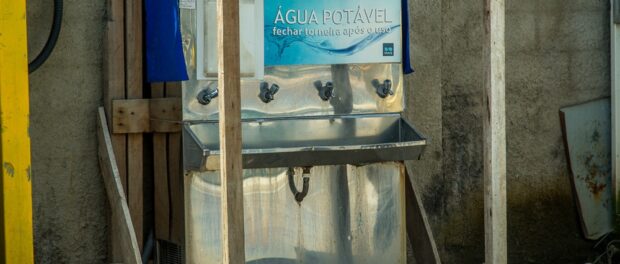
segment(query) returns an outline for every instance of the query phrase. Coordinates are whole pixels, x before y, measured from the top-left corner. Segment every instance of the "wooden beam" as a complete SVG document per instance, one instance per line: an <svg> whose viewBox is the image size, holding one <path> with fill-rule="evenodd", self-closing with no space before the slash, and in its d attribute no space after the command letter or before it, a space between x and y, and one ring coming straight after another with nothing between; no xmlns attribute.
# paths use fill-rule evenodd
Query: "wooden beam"
<svg viewBox="0 0 620 264"><path fill-rule="evenodd" d="M141 99L143 96L143 55L142 12L143 8L141 0L125 0L125 17L126 21L125 25L126 63L126 75L127 99ZM144 171L144 139L142 134L130 134L127 138L127 161L128 191L127 191L129 206L140 250L142 250L144 238Z"/></svg>
<svg viewBox="0 0 620 264"><path fill-rule="evenodd" d="M115 134L142 133L150 132L150 103L148 99L127 99L125 100L113 100L112 105L112 133Z"/></svg>
<svg viewBox="0 0 620 264"><path fill-rule="evenodd" d="M223 263L231 263L238 264L245 263L244 234L243 189L243 178L241 150L241 122L240 107L241 103L240 94L240 69L239 2L235 0L217 0L218 42L218 83L220 91L219 104L219 109L221 164L221 176L222 194L221 203L222 221Z"/></svg>
<svg viewBox="0 0 620 264"><path fill-rule="evenodd" d="M157 99L153 99L149 100L150 104L149 106L150 120L150 132L173 133L181 133L182 109L182 105L181 94L177 97L172 97Z"/></svg>
<svg viewBox="0 0 620 264"><path fill-rule="evenodd" d="M105 34L104 49L103 72L104 88L103 92L104 98L104 105L107 117L112 117L112 100L119 99L123 99L126 97L125 82L125 51L124 20L125 16L124 11L124 0L109 0L107 10L107 20ZM127 135L111 135L113 145L124 192L127 193L127 156L126 158L127 139ZM108 126L111 127L111 118L108 118Z"/></svg>
<svg viewBox="0 0 620 264"><path fill-rule="evenodd" d="M98 115L97 129L99 146L98 151L99 161L106 190L108 199L111 209L111 225L109 231L117 240L111 242L115 248L119 250L119 254L118 259L112 259L109 261L121 261L126 264L141 263L141 259L137 241L125 195L121 181L119 168L116 165L116 160L112 145L112 141L107 124L104 108L99 108Z"/></svg>
<svg viewBox="0 0 620 264"><path fill-rule="evenodd" d="M112 105L112 133L117 134L142 133L149 133L153 132L160 133L176 133L181 131L181 127L180 123L182 118L181 105L181 97L170 97L168 98L136 99L113 100Z"/></svg>
<svg viewBox="0 0 620 264"><path fill-rule="evenodd" d="M439 264L441 262L432 231L420 196L413 183L405 165L403 163L402 167L406 180L405 192L406 202L406 227L408 236L413 250L416 263Z"/></svg>
<svg viewBox="0 0 620 264"><path fill-rule="evenodd" d="M167 134L163 133L153 133L153 152L154 174L154 211L155 217L154 222L155 238L161 240L170 240L170 206L168 176L168 161L167 157L168 151L167 145L168 143ZM164 83L155 83L151 85L152 98L163 98L165 95Z"/></svg>
<svg viewBox="0 0 620 264"><path fill-rule="evenodd" d="M168 179L170 194L170 241L175 243L178 245L183 245L185 238L185 230L184 199L182 157L182 137L180 132L175 133L170 133L168 136ZM166 83L166 97L182 97L182 88L180 82L174 82L172 83Z"/></svg>
<svg viewBox="0 0 620 264"><path fill-rule="evenodd" d="M484 69L484 114L483 118L484 142L484 158L485 236L485 244L486 250L485 263L499 264L507 262L506 177L506 143L505 118L505 0L485 0L484 11L483 65Z"/></svg>
<svg viewBox="0 0 620 264"><path fill-rule="evenodd" d="M103 101L107 117L112 116L112 100L117 99L123 99L126 97L125 88L125 69L124 16L124 0L108 0L106 12L106 26L104 40L103 75L104 86L103 93ZM126 156L127 142L127 136L118 134L110 136L118 169L123 195L127 194L127 160ZM119 234L112 232L108 232L109 239L108 258L111 261L122 261L123 250L119 244L114 242L118 240ZM113 221L112 215L109 220L109 229L117 229L118 221ZM105 122L108 122L108 127L111 127L111 117Z"/></svg>
<svg viewBox="0 0 620 264"><path fill-rule="evenodd" d="M2 172L0 184L0 263L34 263L33 246L32 193L31 180L31 160L29 126L29 97L26 10L26 0L0 0L0 120L1 129L0 140L0 161Z"/></svg>

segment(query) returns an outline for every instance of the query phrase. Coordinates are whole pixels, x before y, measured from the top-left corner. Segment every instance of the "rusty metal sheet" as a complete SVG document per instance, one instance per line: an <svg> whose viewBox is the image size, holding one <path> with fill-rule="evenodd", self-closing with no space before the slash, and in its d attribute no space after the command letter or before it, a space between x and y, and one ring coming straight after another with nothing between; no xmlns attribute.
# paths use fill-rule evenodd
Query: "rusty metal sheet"
<svg viewBox="0 0 620 264"><path fill-rule="evenodd" d="M589 239L597 239L613 230L613 213L611 167L611 112L609 99L604 99L561 109L560 114L562 120L564 137L572 182L577 204L581 217L582 227L585 237Z"/></svg>

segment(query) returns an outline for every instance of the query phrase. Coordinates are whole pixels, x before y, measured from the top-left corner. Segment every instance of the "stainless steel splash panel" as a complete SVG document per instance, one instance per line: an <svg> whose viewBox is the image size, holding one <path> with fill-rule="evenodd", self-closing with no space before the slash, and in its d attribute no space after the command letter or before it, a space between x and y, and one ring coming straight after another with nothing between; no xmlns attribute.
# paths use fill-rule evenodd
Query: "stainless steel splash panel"
<svg viewBox="0 0 620 264"><path fill-rule="evenodd" d="M269 67L264 68L264 77L249 76L241 81L242 118L262 118L296 116L309 116L380 113L396 113L403 112L405 107L405 93L403 87L402 64L357 64L353 65L324 65ZM217 87L217 80L197 80L197 33L197 25L205 21L197 21L197 10L181 9L181 23L184 52L190 80L183 82L183 119L187 121L198 120L218 120L218 102L217 98L207 105L201 105L196 99L197 95L204 89ZM278 84L281 88L275 96L275 100L267 104L258 99L261 81ZM327 102L320 99L315 85L316 81L326 82L331 81L334 86L334 98ZM374 80L381 82L391 79L394 95L381 99L376 92L376 87L372 84ZM254 3L260 6L263 1L241 0L243 4Z"/></svg>
<svg viewBox="0 0 620 264"><path fill-rule="evenodd" d="M246 263L379 263L386 264L406 262L406 239L404 186L405 182L402 163L384 163L360 167L350 166L325 166L312 168L308 195L300 204L296 202L289 187L287 169L257 169L244 171L244 202ZM197 173L193 172L186 177L186 245L188 263L221 263L220 177L218 172ZM297 171L296 178L300 187L301 171Z"/></svg>

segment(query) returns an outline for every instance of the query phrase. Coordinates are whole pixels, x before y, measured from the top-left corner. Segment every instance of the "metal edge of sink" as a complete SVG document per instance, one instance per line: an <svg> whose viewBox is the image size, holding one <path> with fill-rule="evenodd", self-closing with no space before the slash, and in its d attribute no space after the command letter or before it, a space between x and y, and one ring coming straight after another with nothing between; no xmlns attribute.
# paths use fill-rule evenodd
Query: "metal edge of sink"
<svg viewBox="0 0 620 264"><path fill-rule="evenodd" d="M358 165L377 162L418 160L427 144L427 139L399 114L374 114L374 115L330 116L300 118L254 119L243 120L243 169L316 166L327 165L343 165L347 164ZM183 125L184 169L190 171L218 171L220 166L219 145L219 124L213 121L187 122ZM279 133L270 133L259 130L272 129L268 126L276 126ZM351 135L338 134L329 139L320 134L343 133L343 131ZM307 132L310 124L320 127L319 131ZM267 139L263 137L277 135Z"/></svg>

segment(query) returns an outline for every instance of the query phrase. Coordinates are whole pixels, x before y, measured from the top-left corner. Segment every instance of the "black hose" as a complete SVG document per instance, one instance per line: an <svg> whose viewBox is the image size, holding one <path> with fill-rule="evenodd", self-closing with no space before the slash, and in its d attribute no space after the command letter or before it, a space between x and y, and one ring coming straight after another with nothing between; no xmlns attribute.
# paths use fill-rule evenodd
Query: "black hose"
<svg viewBox="0 0 620 264"><path fill-rule="evenodd" d="M43 49L33 61L29 63L28 68L29 73L32 73L45 63L46 60L48 59L55 47L59 36L62 24L63 8L63 0L54 0L54 5L53 22L51 31L46 43Z"/></svg>

